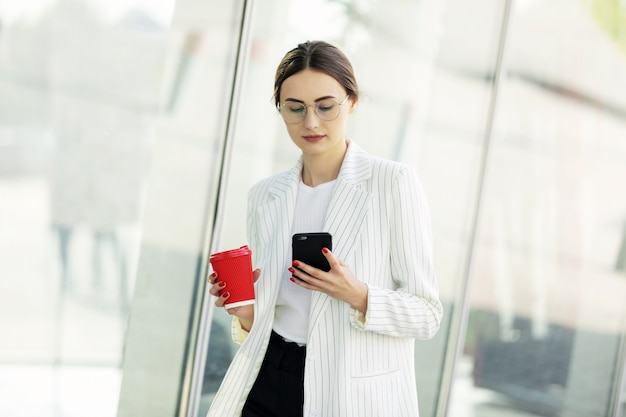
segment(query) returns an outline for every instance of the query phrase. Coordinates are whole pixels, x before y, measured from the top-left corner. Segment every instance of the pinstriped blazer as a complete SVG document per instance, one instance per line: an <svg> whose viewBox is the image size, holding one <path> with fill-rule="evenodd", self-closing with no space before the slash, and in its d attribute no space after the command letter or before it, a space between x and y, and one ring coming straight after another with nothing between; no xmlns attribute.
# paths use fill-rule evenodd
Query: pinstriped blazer
<svg viewBox="0 0 626 417"><path fill-rule="evenodd" d="M333 235L333 254L345 262L357 278L368 284L368 307L365 316L348 305L319 292L313 292L309 322L304 389L304 416L335 417L417 417L418 409L414 363L414 339L430 339L439 329L443 312L432 262L432 241L429 215L424 196L413 169L401 163L372 157L351 141L341 168L326 216L324 229ZM292 169L263 180L250 190L248 198L248 236L255 268L261 268L261 275L256 284L255 322L233 359L208 413L208 417L238 417L261 366L271 332L276 301L284 271L291 263L291 228L302 162L301 158Z"/></svg>

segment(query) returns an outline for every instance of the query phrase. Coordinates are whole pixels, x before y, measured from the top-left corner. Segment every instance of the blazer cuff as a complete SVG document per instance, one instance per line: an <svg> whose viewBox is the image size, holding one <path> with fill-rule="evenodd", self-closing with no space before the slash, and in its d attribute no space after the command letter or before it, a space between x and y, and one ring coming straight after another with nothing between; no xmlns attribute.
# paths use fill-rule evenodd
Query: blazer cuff
<svg viewBox="0 0 626 417"><path fill-rule="evenodd" d="M247 338L249 334L249 332L243 329L239 320L236 316L233 316L232 324L231 329L231 333L233 341L238 344L242 344Z"/></svg>
<svg viewBox="0 0 626 417"><path fill-rule="evenodd" d="M369 299L371 291L370 292L370 287L368 284L368 312L364 313L354 308L350 307L350 322L352 326L356 328L361 330L365 330L368 322L369 314L368 315L369 309Z"/></svg>
<svg viewBox="0 0 626 417"><path fill-rule="evenodd" d="M365 314L351 307L350 318L351 325L360 330L365 330L366 324L366 319L367 321L366 314Z"/></svg>

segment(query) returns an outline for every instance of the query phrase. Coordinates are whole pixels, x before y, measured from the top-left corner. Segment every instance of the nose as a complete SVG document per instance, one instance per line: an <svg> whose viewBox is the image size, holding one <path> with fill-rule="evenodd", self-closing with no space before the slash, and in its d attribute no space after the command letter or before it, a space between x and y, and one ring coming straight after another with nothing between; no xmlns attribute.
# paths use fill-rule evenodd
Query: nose
<svg viewBox="0 0 626 417"><path fill-rule="evenodd" d="M316 112L316 109L314 105L307 105L304 120L304 124L305 128L310 129L316 128L319 124L319 117Z"/></svg>

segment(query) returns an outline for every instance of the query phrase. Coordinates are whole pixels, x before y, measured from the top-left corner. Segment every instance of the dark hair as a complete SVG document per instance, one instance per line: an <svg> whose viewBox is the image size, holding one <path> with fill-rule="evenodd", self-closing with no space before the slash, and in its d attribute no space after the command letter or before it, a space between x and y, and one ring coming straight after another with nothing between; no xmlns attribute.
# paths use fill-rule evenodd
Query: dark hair
<svg viewBox="0 0 626 417"><path fill-rule="evenodd" d="M335 46L323 41L308 41L299 45L285 54L276 71L274 87L274 95L275 105L279 107L280 94L282 83L289 77L303 70L308 69L320 71L325 73L337 80L343 87L351 98L358 99L359 93L357 84L353 69L349 60L343 52Z"/></svg>

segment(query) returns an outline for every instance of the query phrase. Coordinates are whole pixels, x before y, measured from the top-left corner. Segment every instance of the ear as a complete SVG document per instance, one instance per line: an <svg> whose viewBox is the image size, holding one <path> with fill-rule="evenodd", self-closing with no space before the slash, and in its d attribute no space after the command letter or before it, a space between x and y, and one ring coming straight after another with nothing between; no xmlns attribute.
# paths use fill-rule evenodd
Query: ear
<svg viewBox="0 0 626 417"><path fill-rule="evenodd" d="M349 110L349 114L352 114L357 109L358 99L356 98L352 98L352 97L349 99L350 103Z"/></svg>

